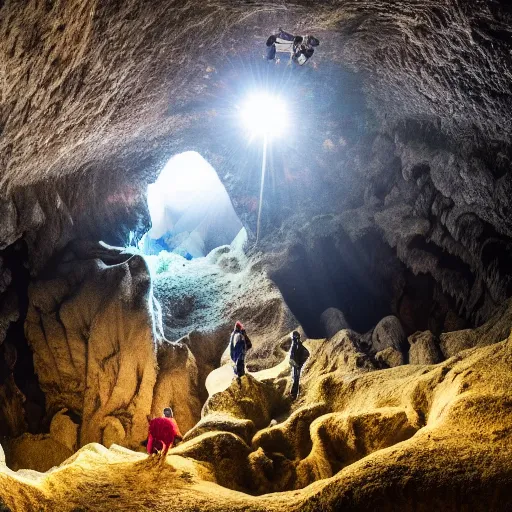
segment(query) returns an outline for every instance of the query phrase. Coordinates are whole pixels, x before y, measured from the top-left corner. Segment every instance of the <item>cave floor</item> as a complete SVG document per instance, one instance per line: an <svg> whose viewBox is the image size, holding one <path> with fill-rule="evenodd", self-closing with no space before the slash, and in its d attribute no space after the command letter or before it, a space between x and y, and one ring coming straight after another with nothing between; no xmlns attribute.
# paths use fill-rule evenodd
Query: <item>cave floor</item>
<svg viewBox="0 0 512 512"><path fill-rule="evenodd" d="M96 443L87 444L61 465L45 473L23 470L13 472L3 466L0 472L0 491L7 510L33 512L84 512L133 510L144 511L274 511L398 510L491 511L512 510L511 475L512 396L511 391L512 335L507 340L485 347L470 349L437 365L409 365L348 377L340 372L341 364L335 364L336 370L324 372L324 364L334 357L331 351L333 344L321 343L313 353L309 388L305 390L305 402L281 424L260 430L252 438L252 449L236 434L218 429L200 434L170 451L166 459L137 452L115 445L108 449ZM247 403L256 404L258 387L252 377L244 386ZM234 383L224 395L223 405L230 404L234 414L237 410L239 395L233 394ZM266 453L274 458L274 476L266 477ZM297 481L289 481L290 472L279 472L278 467L284 459L289 471L293 469ZM242 485L259 490L259 497L242 492ZM269 491L290 488L282 493Z"/></svg>
<svg viewBox="0 0 512 512"><path fill-rule="evenodd" d="M162 511L177 510L188 511L211 510L226 511L243 510L254 511L273 510L278 508L275 497L255 497L225 488L212 482L200 480L188 470L187 461L181 457L169 455L166 461L157 456L149 457L145 455L127 451L121 455L110 453L106 456L116 459L122 458L127 462L107 462L94 451L84 450L78 462L62 468L34 481L28 473L15 476L16 482L28 484L22 488L10 486L20 491L11 503L21 510L36 510L86 512L113 510ZM1 486L8 483L6 475L0 474Z"/></svg>

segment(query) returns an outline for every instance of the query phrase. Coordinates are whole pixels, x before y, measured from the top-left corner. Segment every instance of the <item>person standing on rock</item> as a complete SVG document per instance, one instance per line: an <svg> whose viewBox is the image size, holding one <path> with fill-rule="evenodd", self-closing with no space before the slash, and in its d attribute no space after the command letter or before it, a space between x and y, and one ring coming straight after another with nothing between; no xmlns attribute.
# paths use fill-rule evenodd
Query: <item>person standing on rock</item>
<svg viewBox="0 0 512 512"><path fill-rule="evenodd" d="M175 440L181 441L183 437L180 432L179 428L176 421L173 416L173 412L170 407L166 407L163 411L163 416L161 417L152 419L149 424L148 440L147 445L147 450L148 454L161 453L164 457L171 446L174 444Z"/></svg>
<svg viewBox="0 0 512 512"><path fill-rule="evenodd" d="M234 366L234 374L239 378L245 375L245 360L246 352L252 347L252 343L248 337L244 328L241 322L237 321L234 329L230 337L230 356Z"/></svg>
<svg viewBox="0 0 512 512"><path fill-rule="evenodd" d="M298 331L293 331L292 336L291 334L292 344L290 350L289 362L292 369L292 387L290 393L290 395L294 401L298 397L299 389L299 382L302 368L310 354L306 347L303 346L300 334Z"/></svg>

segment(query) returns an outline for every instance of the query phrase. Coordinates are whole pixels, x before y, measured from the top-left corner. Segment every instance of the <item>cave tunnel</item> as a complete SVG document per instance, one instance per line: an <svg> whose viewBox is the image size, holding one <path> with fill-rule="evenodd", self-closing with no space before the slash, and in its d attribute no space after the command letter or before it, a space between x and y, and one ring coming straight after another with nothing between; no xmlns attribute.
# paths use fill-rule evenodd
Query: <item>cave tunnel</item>
<svg viewBox="0 0 512 512"><path fill-rule="evenodd" d="M155 182L149 185L147 198L151 221L151 229L143 235L137 245L145 255L159 254L162 250L179 254L188 259L203 257L217 247L230 244L242 228L226 191L213 168L198 153L188 152L174 156L166 165Z"/></svg>
<svg viewBox="0 0 512 512"><path fill-rule="evenodd" d="M178 510L410 510L512 510L510 487L512 272L512 97L508 70L512 69L512 11L505 0L289 2L140 0L38 1L0 1L0 56L3 90L0 99L0 510L87 512L142 507ZM165 414L172 414L181 432L165 457L166 448L147 454L152 425L173 423Z"/></svg>

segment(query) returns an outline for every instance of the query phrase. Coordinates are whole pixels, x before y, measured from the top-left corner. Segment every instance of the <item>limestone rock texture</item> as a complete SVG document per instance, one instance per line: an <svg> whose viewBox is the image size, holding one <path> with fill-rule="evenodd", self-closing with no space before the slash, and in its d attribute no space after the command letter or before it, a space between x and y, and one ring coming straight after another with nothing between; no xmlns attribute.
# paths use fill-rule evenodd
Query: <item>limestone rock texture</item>
<svg viewBox="0 0 512 512"><path fill-rule="evenodd" d="M54 438L51 434L24 434L11 440L10 440L6 448L6 462L9 468L14 471L28 469L40 472L45 472L52 468L57 466L74 454L74 451Z"/></svg>
<svg viewBox="0 0 512 512"><path fill-rule="evenodd" d="M437 365L408 365L376 371L369 359L362 359L350 331L341 331L333 340L307 340L312 359L305 368L300 400L290 405L285 395L277 396L275 386L269 385L282 377L286 361L272 369L257 372L230 383L227 389L211 396L204 409L204 419L211 418L211 425L170 451L167 459L139 454L113 444L110 449L94 443L86 445L64 463L46 474L14 472L7 468L0 472L1 500L13 510L68 510L72 507L95 511L149 505L158 489L158 506L190 510L339 510L339 506L353 510L412 510L419 506L447 510L507 510L511 506L510 479L512 404L510 397L512 353L512 337L490 345L469 349ZM240 421L238 430L222 419L229 416ZM289 412L266 425L273 413L282 412ZM241 428L243 420L252 422L255 428L249 430Z"/></svg>
<svg viewBox="0 0 512 512"><path fill-rule="evenodd" d="M80 418L78 446L93 442L101 442L108 427L117 419L122 436L118 441L135 448L145 438L147 430L147 416L150 412L157 373L155 320L152 307L151 281L144 260L140 257L105 249L98 244L77 243L68 248L54 274L31 284L29 291L29 308L25 325L26 335L34 354L34 364L41 388L45 395L48 418L58 421L54 415L65 407Z"/></svg>
<svg viewBox="0 0 512 512"><path fill-rule="evenodd" d="M247 0L101 0L5 0L0 2L0 430L8 464L0 470L0 507L16 510L98 510L154 507L157 496L162 509L278 510L502 510L510 505L511 364L512 230L512 10L507 0L302 0L271 2ZM197 150L217 171L247 236L192 262L160 258L158 272L135 250L116 249L139 239L150 227L146 192L172 155ZM292 129L263 149L260 140L250 140L237 119L247 91L264 86L281 94L289 105ZM171 403L187 438L165 461L136 453L147 432L147 418ZM313 33L322 43L304 68L264 61L265 39L280 26L294 33ZM248 377L234 382L225 352L231 327L236 319L244 321L254 345L247 358ZM299 401L289 403L289 331L299 329L313 354L303 374ZM267 156L266 181L262 190L262 153ZM35 470L22 469L25 454Z"/></svg>
<svg viewBox="0 0 512 512"><path fill-rule="evenodd" d="M172 155L184 150L198 150L217 169L243 225L254 238L260 177L251 167L260 150L248 146L232 116L247 85L246 64L251 63L255 75L266 73L271 81L306 90L291 107L308 135L280 148L272 163L274 185L264 198L262 227L267 249L276 254L280 228L285 226L286 248L295 253L296 265L318 271L311 258L345 247L318 265L330 275L337 274L335 295L324 294L318 302L317 320L305 328L312 336L326 335L318 324L321 313L330 307L340 309L351 327L361 332L370 328L344 298L351 290L357 303L371 305L373 325L389 313L409 322L407 334L429 329L437 335L449 325L445 318L455 315L475 326L490 318L496 305L510 295L510 175L510 63L510 10L506 1L431 2L402 1L290 2L257 4L227 0L200 5L196 2L159 1L150 6L136 0L117 2L19 3L11 0L3 5L0 26L5 91L1 99L0 182L2 186L0 247L8 247L21 238L28 244L31 272L38 273L51 256L76 236L121 245L130 231L142 233L149 226L145 190ZM261 58L266 38L278 24L290 30L315 32L323 43L310 66L290 75L284 66L267 66ZM338 247L325 246L325 236L311 237L301 229L313 216L333 215ZM429 283L425 298L414 296L410 289L418 275ZM298 270L288 261L275 270L283 288L284 275ZM201 30L201 44L192 44L195 36L188 26ZM353 263L345 280L338 276L349 260ZM369 274L374 276L370 285L353 287ZM225 65L239 58L240 66ZM226 97L235 105L226 108Z"/></svg>
<svg viewBox="0 0 512 512"><path fill-rule="evenodd" d="M436 364L442 360L442 355L439 346L439 342L429 330L425 332L419 332L415 333L408 338L408 341L410 345L409 352L409 364Z"/></svg>
<svg viewBox="0 0 512 512"><path fill-rule="evenodd" d="M33 354L35 372L45 399L45 417L42 425L49 425L49 434L12 439L8 456L10 467L44 471L61 462L78 448L92 442L101 443L108 448L113 444L139 449L147 434L148 418L161 415L164 407L171 405L183 434L192 428L201 417L201 409L208 395L205 386L207 375L220 365L221 357L228 345L230 333L237 318L243 319L254 343L253 358L287 334L296 323L275 286L261 267L255 268L240 246L247 240L242 232L232 245L218 248L206 258L189 262L176 255L168 254L167 266L152 279L146 260L138 254L97 243L76 241L68 245L56 263L30 284L25 332ZM45 463L30 456L24 459L25 447L32 442L32 451L38 452L43 445L55 441L62 447ZM192 307L183 313L183 299L189 297ZM150 264L162 261L148 258Z"/></svg>
<svg viewBox="0 0 512 512"><path fill-rule="evenodd" d="M243 248L248 246L247 234L242 229L231 245L218 247L209 253L206 258L187 261L175 255L162 255L152 260L157 272L154 278L154 293L162 308L162 319L165 336L172 340L180 340L187 345L197 361L200 381L204 383L208 374L229 358L227 351L230 335L237 320L242 321L254 347L247 354L247 364L256 369L274 366L283 358L279 350L274 354L276 342L297 326L297 321L285 302L279 289L270 279L259 254L246 255ZM203 388L203 398L206 399L206 390Z"/></svg>

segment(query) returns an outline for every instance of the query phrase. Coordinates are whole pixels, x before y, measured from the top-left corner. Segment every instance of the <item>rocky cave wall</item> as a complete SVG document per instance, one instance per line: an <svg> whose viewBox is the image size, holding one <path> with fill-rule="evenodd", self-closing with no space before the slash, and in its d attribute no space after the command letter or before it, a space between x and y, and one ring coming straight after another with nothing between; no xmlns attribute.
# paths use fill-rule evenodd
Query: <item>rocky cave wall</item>
<svg viewBox="0 0 512 512"><path fill-rule="evenodd" d="M191 2L71 2L34 0L26 3L7 1L0 6L0 40L4 85L0 104L1 220L0 229L2 397L8 427L2 434L15 435L29 428L19 413L29 403L36 416L50 413L33 375L22 329L27 304L28 273L44 280L43 269L54 268L71 240L78 238L124 244L129 231L142 232L149 226L144 191L173 153L197 149L218 172L250 237L254 238L259 181L259 147L247 145L233 122L233 109L250 84L260 76L282 85L296 112L297 136L277 143L273 149L263 208L263 262L298 319L314 334L325 333L334 309L337 324L365 331L387 314L395 312L408 332L428 328L436 333L482 323L511 292L510 145L512 40L510 7L505 2L405 1L258 4L228 1L196 5ZM276 22L291 31L311 30L323 41L309 67L294 69L261 62L265 38L276 29ZM330 278L335 273L333 289L315 307L314 318L309 320L303 294L286 285L300 283L309 291ZM363 320L358 306L371 303L375 318ZM318 281L301 279L301 275L319 276ZM201 42L193 45L198 27Z"/></svg>

